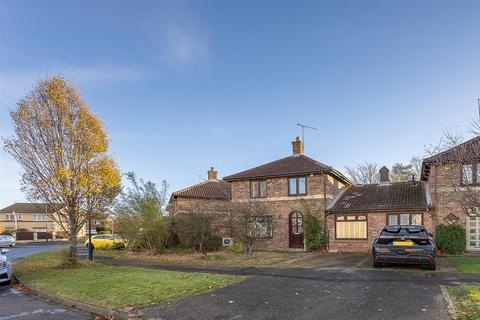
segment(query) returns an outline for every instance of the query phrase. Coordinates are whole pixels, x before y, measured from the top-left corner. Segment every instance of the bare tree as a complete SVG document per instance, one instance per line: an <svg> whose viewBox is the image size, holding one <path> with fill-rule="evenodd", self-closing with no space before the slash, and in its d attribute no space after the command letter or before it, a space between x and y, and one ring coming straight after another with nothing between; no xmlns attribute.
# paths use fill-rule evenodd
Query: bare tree
<svg viewBox="0 0 480 320"><path fill-rule="evenodd" d="M421 158L417 156L413 156L410 161L412 176L413 174L418 181L421 177L422 160Z"/></svg>
<svg viewBox="0 0 480 320"><path fill-rule="evenodd" d="M355 167L346 167L347 174L351 180L356 184L367 184L378 183L379 179L379 170L378 165L374 163L364 162L363 164L359 164Z"/></svg>
<svg viewBox="0 0 480 320"><path fill-rule="evenodd" d="M245 253L251 255L259 242L272 237L273 225L275 220L269 208L262 202L233 202L230 206L228 218L230 228L235 239L243 243L245 247Z"/></svg>

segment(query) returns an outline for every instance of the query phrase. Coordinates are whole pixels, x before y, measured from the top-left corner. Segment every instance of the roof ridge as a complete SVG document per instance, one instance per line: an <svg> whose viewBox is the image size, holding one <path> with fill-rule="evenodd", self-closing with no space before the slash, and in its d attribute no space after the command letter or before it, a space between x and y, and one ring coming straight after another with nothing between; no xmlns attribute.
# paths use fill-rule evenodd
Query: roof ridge
<svg viewBox="0 0 480 320"><path fill-rule="evenodd" d="M276 160L265 163L261 165L256 166L252 168L241 171L227 176L223 177L223 179L227 178L227 179L232 176L242 174L253 170L258 169L263 167L289 158L293 158L294 156L292 155L290 156L284 157Z"/></svg>
<svg viewBox="0 0 480 320"><path fill-rule="evenodd" d="M172 193L174 195L181 192L186 191L193 188L207 183L211 181L212 180L206 180L185 188L183 189L181 189Z"/></svg>
<svg viewBox="0 0 480 320"><path fill-rule="evenodd" d="M472 138L457 145L445 150L438 153L429 157L423 159L422 162L428 162L430 159L438 157L452 150L460 147L468 143L470 143L474 140L480 139L480 136L477 136Z"/></svg>

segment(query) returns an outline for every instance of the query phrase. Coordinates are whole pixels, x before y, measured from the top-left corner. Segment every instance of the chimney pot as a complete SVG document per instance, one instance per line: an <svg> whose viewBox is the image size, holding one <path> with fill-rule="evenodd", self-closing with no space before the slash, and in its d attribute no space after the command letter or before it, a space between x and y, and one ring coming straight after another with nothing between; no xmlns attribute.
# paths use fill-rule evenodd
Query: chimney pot
<svg viewBox="0 0 480 320"><path fill-rule="evenodd" d="M209 181L213 181L217 180L217 172L214 167L210 167L210 170L208 172L208 179Z"/></svg>
<svg viewBox="0 0 480 320"><path fill-rule="evenodd" d="M385 166L384 166L379 170L380 182L382 183L386 183L390 182L389 173L389 169Z"/></svg>
<svg viewBox="0 0 480 320"><path fill-rule="evenodd" d="M297 136L295 140L295 141L292 142L293 155L303 155L304 153L304 144L302 140L301 140L299 136Z"/></svg>

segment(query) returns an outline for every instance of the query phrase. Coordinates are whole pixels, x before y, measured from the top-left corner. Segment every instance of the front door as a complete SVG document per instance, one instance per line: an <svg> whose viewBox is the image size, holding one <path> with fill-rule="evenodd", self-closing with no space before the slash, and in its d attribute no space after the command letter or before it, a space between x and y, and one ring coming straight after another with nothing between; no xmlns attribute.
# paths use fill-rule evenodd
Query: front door
<svg viewBox="0 0 480 320"><path fill-rule="evenodd" d="M292 248L299 248L303 249L304 247L304 241L303 220L303 216L300 212L296 211L294 211L290 214L289 219L289 247Z"/></svg>
<svg viewBox="0 0 480 320"><path fill-rule="evenodd" d="M468 217L467 215L467 229L466 227L467 235L467 250L480 250L480 217Z"/></svg>

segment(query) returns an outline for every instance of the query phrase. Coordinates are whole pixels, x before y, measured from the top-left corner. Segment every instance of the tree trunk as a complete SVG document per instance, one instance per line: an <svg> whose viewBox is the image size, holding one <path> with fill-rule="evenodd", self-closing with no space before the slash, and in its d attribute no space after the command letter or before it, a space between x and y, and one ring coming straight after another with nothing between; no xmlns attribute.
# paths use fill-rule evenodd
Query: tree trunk
<svg viewBox="0 0 480 320"><path fill-rule="evenodd" d="M76 228L71 226L70 229L69 235L69 239L70 245L67 260L68 258L68 264L72 265L76 265L77 263L77 232Z"/></svg>

